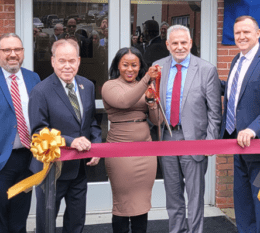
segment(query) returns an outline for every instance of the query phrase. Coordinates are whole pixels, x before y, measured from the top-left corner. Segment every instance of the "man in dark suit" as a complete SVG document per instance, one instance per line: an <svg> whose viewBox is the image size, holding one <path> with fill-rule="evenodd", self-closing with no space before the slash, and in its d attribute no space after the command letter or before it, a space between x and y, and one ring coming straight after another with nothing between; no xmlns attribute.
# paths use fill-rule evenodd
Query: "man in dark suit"
<svg viewBox="0 0 260 233"><path fill-rule="evenodd" d="M54 28L54 33L50 38L50 45L52 46L53 43L58 40L58 38L63 32L63 25L60 23L59 23L55 25Z"/></svg>
<svg viewBox="0 0 260 233"><path fill-rule="evenodd" d="M147 43L146 44L145 51L143 52L143 56L145 61L149 68L151 66L153 62L169 55L169 52L166 47L165 42L163 45L161 38L159 34L159 25L157 21L153 20L146 20L143 26L144 34L145 39Z"/></svg>
<svg viewBox="0 0 260 233"><path fill-rule="evenodd" d="M224 110L221 129L221 138L237 138L238 144L242 147L249 147L251 138L259 138L260 136L260 65L260 52L258 39L260 35L259 27L255 19L249 16L241 16L236 19L234 26L234 34L235 42L240 51L233 60L231 66L229 76L226 85L224 99ZM252 184L260 170L260 155L234 155L234 156L234 202L237 227L239 232L260 232L260 203L257 197L259 189Z"/></svg>
<svg viewBox="0 0 260 233"><path fill-rule="evenodd" d="M20 39L17 35L11 33L0 36L0 109L0 127L1 131L0 136L0 232L26 233L26 221L29 213L31 198L31 192L26 193L22 193L9 200L7 198L7 190L12 186L32 174L29 170L29 166L32 156L29 149L30 143L30 130L28 113L27 106L28 108L29 94L32 89L40 80L39 76L35 73L23 68L20 68L24 59L24 51L22 43Z"/></svg>
<svg viewBox="0 0 260 233"><path fill-rule="evenodd" d="M169 28L167 34L167 47L171 55L153 63L163 67L162 71L160 89L160 94L161 102L172 131L172 137L169 133L165 126L162 133L163 140L175 141L182 140L208 140L217 139L219 135L221 120L221 88L216 67L206 61L191 54L192 41L188 27L180 25L174 25ZM186 155L182 156L169 156L161 157L162 168L166 193L166 206L169 217L169 233L178 233L183 232L188 233L202 233L204 220L204 202L205 176L207 169L208 160L206 156L202 155L190 156L192 155ZM186 208L184 194L186 188L188 199L188 220L186 220Z"/></svg>
<svg viewBox="0 0 260 233"><path fill-rule="evenodd" d="M93 54L92 44L90 40L87 38L77 33L76 32L76 26L77 28L76 20L73 18L72 18L68 20L66 27L66 32L58 36L58 39L73 39L77 41L79 45L80 49L80 56L83 58L87 57L92 58Z"/></svg>
<svg viewBox="0 0 260 233"><path fill-rule="evenodd" d="M32 133L35 133L45 127L57 129L61 131L61 135L65 138L66 146L75 148L79 151L90 150L92 143L97 143L101 142L101 131L94 117L95 111L95 96L93 83L84 77L76 75L80 64L79 49L77 42L71 39L55 41L52 48L52 65L55 72L44 80L34 88L30 95L29 104L29 114ZM85 220L87 184L86 169L86 165L93 166L99 163L99 158L93 158L87 163L85 159L63 162L61 174L56 184L56 216L58 214L61 199L65 197L66 207L63 224L63 233L81 233L83 229ZM45 226L44 194L41 187L36 187L37 205L36 232L39 233L45 232ZM30 167L36 172L42 169L42 164L34 159Z"/></svg>

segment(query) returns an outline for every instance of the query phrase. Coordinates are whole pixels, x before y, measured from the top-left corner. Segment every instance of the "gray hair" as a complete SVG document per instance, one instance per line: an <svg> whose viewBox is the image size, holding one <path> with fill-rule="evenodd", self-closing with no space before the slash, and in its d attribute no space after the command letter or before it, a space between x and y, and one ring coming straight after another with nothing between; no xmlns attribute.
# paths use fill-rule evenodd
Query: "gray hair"
<svg viewBox="0 0 260 233"><path fill-rule="evenodd" d="M162 27L163 25L164 27L164 25L168 27L166 28L169 28L169 24L167 22L163 21L160 26L160 30Z"/></svg>
<svg viewBox="0 0 260 233"><path fill-rule="evenodd" d="M7 38L13 37L19 39L23 47L22 39L21 41L20 37L16 34L14 33L7 33L3 34L0 38L0 43L2 39Z"/></svg>
<svg viewBox="0 0 260 233"><path fill-rule="evenodd" d="M190 39L191 39L190 31L188 27L181 25L174 25L170 27L169 27L167 31L167 40L169 40L170 34L174 31L183 30L187 32Z"/></svg>
<svg viewBox="0 0 260 233"><path fill-rule="evenodd" d="M96 30L92 30L91 34L89 35L93 37L94 35L98 37L98 39L100 39L100 35L99 34Z"/></svg>
<svg viewBox="0 0 260 233"><path fill-rule="evenodd" d="M63 24L59 23L54 26L54 30L57 29L58 26L64 27Z"/></svg>
<svg viewBox="0 0 260 233"><path fill-rule="evenodd" d="M55 41L52 46L51 50L53 58L54 56L55 58L55 53L57 48L60 46L67 44L69 44L75 48L77 52L78 57L79 55L79 46L77 42L78 41L76 41L73 39L61 39L56 41Z"/></svg>

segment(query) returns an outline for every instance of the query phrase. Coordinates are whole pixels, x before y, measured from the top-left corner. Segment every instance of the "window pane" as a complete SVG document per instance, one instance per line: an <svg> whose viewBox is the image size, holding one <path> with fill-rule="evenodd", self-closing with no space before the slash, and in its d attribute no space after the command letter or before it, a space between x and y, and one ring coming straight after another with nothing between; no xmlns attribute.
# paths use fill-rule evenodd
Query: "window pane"
<svg viewBox="0 0 260 233"><path fill-rule="evenodd" d="M169 51L167 49L165 44L166 42L167 30L169 26L179 24L187 26L190 30L193 41L193 46L191 52L192 53L200 57L200 21L201 1L151 1L131 0L131 33L132 38L131 42L133 46L137 48L142 52L145 61L150 67L153 62L169 55ZM158 165L157 178L163 178L160 169ZM154 135L151 136L156 140L157 130L154 130ZM158 31L154 29L158 27Z"/></svg>
<svg viewBox="0 0 260 233"><path fill-rule="evenodd" d="M78 42L80 49L81 63L79 69L78 74L91 80L95 84L96 99L101 99L101 88L105 81L108 80L108 1L100 0L44 0L33 0L33 15L34 41L33 45L34 49L34 71L38 73L42 81L54 72L51 63L51 45L57 40L63 38L70 38L74 39ZM96 167L88 168L88 177L90 181L102 181L107 180L103 161ZM105 141L106 139L108 124L107 115L103 109L97 109L97 118L98 122L102 127L102 140Z"/></svg>

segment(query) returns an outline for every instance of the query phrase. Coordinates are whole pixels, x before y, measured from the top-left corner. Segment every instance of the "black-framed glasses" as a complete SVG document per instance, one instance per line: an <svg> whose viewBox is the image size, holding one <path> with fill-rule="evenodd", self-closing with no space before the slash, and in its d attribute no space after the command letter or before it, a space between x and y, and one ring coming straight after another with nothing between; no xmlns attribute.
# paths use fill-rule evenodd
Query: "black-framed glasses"
<svg viewBox="0 0 260 233"><path fill-rule="evenodd" d="M12 48L8 48L4 49L0 49L0 50L4 52L4 54L9 55L12 53L13 50L16 55L22 54L20 53L25 49L23 48L18 48L10 49Z"/></svg>

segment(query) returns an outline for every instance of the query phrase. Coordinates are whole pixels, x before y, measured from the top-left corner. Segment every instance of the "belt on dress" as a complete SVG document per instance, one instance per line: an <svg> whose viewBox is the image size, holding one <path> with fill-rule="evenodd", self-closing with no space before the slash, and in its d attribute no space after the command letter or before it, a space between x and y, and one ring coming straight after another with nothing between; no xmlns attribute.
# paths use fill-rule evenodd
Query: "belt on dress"
<svg viewBox="0 0 260 233"><path fill-rule="evenodd" d="M145 119L139 119L135 120L127 121L113 122L110 123L125 123L138 122L143 122L147 120Z"/></svg>

